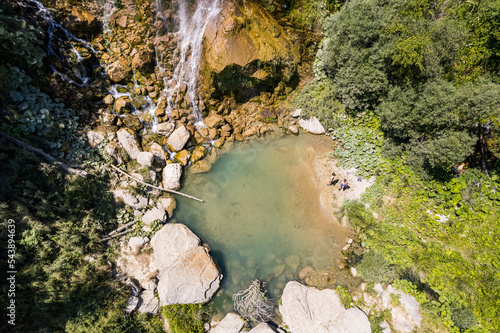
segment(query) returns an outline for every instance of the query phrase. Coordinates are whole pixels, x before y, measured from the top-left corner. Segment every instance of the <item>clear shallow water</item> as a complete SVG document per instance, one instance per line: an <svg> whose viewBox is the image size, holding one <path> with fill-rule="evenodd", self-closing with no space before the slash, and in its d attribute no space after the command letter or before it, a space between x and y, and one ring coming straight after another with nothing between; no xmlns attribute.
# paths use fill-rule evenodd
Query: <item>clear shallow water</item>
<svg viewBox="0 0 500 333"><path fill-rule="evenodd" d="M345 233L336 223L328 220L322 215L319 203L318 181L313 172L312 161L317 152L317 145L325 144L310 136L289 137L279 139L238 144L222 155L207 174L189 174L181 191L204 199L205 204L179 198L175 218L176 222L185 224L204 240L211 248L211 253L224 273L222 288L214 299L214 308L219 312L233 311L232 295L240 290L245 289L248 283L255 279L269 281L267 290L276 302L287 281L298 280L299 271L306 266L311 266L318 270L336 270L336 261L341 255L340 249L345 241Z"/></svg>

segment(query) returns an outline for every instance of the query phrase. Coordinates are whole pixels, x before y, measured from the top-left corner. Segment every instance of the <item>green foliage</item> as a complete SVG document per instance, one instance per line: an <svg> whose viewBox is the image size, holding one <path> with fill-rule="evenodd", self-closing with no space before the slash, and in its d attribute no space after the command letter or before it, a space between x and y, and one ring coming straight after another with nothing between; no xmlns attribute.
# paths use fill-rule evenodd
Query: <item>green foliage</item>
<svg viewBox="0 0 500 333"><path fill-rule="evenodd" d="M323 80L318 80L309 83L294 96L294 104L303 110L303 116L307 117L316 116L325 127L333 129L343 124L346 118L345 110L341 103L335 98L335 92L333 82L330 80L327 79Z"/></svg>
<svg viewBox="0 0 500 333"><path fill-rule="evenodd" d="M203 325L205 320L207 320L209 315L209 310L207 306L203 304L185 304L183 305L173 305L165 306L162 310L162 312L170 326L172 333L183 333L187 332L196 333L200 333L205 332Z"/></svg>
<svg viewBox="0 0 500 333"><path fill-rule="evenodd" d="M330 134L337 144L331 155L337 157L341 166L345 168L356 168L361 176L369 176L374 172L383 161L381 156L382 138L383 133L378 131L378 120L372 115L363 116L359 119L354 120L350 119L344 126L331 130Z"/></svg>
<svg viewBox="0 0 500 333"><path fill-rule="evenodd" d="M455 310L454 310L451 317L455 324L457 326L461 329L469 329L477 325L477 321L471 309L467 308L460 308Z"/></svg>
<svg viewBox="0 0 500 333"><path fill-rule="evenodd" d="M361 228L365 229L370 227L374 223L374 219L372 214L366 209L364 204L360 201L348 199L344 201L340 210L340 218L347 216L351 225L355 228Z"/></svg>
<svg viewBox="0 0 500 333"><path fill-rule="evenodd" d="M374 251L370 251L365 253L361 262L356 268L359 275L362 279L368 282L377 283L390 283L398 276L394 268L384 257L380 252Z"/></svg>
<svg viewBox="0 0 500 333"><path fill-rule="evenodd" d="M500 262L499 242L500 230L498 223L500 216L500 199L497 194L500 184L496 175L491 179L475 170L469 170L457 178L423 180L401 162L384 164L379 170L380 182L386 190L385 195L391 200L384 200L371 206L382 217L374 224L361 230L360 237L370 249L382 253L385 258L401 272L424 288L419 289L407 282L394 282L396 287L416 297L420 304L424 304L426 314L452 331L456 321L461 325L459 317L470 323L475 316L478 325L473 327L479 331L491 331L499 328L500 290L500 277L497 273ZM462 308L469 308L473 315L468 311L457 317L452 314Z"/></svg>
<svg viewBox="0 0 500 333"><path fill-rule="evenodd" d="M336 288L336 292L339 297L342 304L346 309L347 309L353 306L353 301L352 297L349 292L346 288L340 285L339 284Z"/></svg>

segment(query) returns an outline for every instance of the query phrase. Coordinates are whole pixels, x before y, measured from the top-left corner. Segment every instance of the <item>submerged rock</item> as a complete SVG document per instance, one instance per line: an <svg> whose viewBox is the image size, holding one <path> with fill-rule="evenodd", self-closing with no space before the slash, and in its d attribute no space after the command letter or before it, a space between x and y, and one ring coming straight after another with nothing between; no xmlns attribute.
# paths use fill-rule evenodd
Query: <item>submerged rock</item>
<svg viewBox="0 0 500 333"><path fill-rule="evenodd" d="M151 240L156 263L159 270L158 294L163 305L179 304L202 303L206 302L210 300L219 287L222 276L207 250L202 244L201 240L184 225L180 224L167 224L160 229Z"/></svg>
<svg viewBox="0 0 500 333"><path fill-rule="evenodd" d="M245 323L245 322L238 314L230 312L213 328L208 332L211 333L239 333L243 327Z"/></svg>
<svg viewBox="0 0 500 333"><path fill-rule="evenodd" d="M292 333L317 333L322 332L355 333L371 333L371 326L367 316L364 312L357 308L345 309L335 291L330 289L320 290L311 287L307 287L295 281L291 281L284 287L282 298L282 303L278 308L288 329Z"/></svg>

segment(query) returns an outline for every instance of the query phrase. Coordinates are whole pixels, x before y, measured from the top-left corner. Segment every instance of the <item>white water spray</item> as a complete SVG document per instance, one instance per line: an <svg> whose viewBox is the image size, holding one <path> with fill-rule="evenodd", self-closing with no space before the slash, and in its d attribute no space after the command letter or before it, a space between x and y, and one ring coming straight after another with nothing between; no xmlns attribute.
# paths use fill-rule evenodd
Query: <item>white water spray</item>
<svg viewBox="0 0 500 333"><path fill-rule="evenodd" d="M179 30L177 34L178 43L177 50L179 54L179 58L172 77L170 79L164 78L165 88L163 92L165 96L167 104L167 112L169 115L174 108L175 102L174 97L179 93L183 85L187 85L186 94L189 99L194 121L196 127L204 127L203 118L198 106L198 97L196 93L196 85L199 72L199 68L202 51L202 43L205 30L207 25L211 20L215 19L222 9L222 0L198 0L193 15L189 11L189 7L186 0L180 1L179 16Z"/></svg>

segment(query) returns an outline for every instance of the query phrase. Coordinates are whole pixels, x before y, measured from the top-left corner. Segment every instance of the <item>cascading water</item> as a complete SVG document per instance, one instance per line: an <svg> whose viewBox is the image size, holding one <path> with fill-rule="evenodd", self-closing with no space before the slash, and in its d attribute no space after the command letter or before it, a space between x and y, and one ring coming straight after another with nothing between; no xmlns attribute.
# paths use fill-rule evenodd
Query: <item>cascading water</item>
<svg viewBox="0 0 500 333"><path fill-rule="evenodd" d="M82 39L76 37L53 18L50 10L37 0L18 1L19 6L32 8L36 11L36 15L43 19L47 26L48 41L47 46L47 54L51 60L55 58L62 68L62 71L57 69L54 65L54 60L50 64L51 70L68 83L73 83L79 86L86 86L90 81L86 68L82 63L85 59L77 49L74 44L80 45L89 52L93 54L97 53L90 43ZM67 58L59 52L59 45L64 45L68 47L75 58L74 61L76 66L67 67L64 64L68 62Z"/></svg>
<svg viewBox="0 0 500 333"><path fill-rule="evenodd" d="M177 51L179 58L171 79L164 78L164 84L165 88L163 92L167 103L167 112L169 115L175 107L175 98L181 91L185 87L192 112L194 123L196 127L204 127L203 118L198 106L197 86L197 82L202 51L202 45L204 33L208 22L216 17L222 9L222 0L198 0L193 15L189 10L189 5L187 0L181 0L179 3L179 30L177 33L177 38L178 42Z"/></svg>

